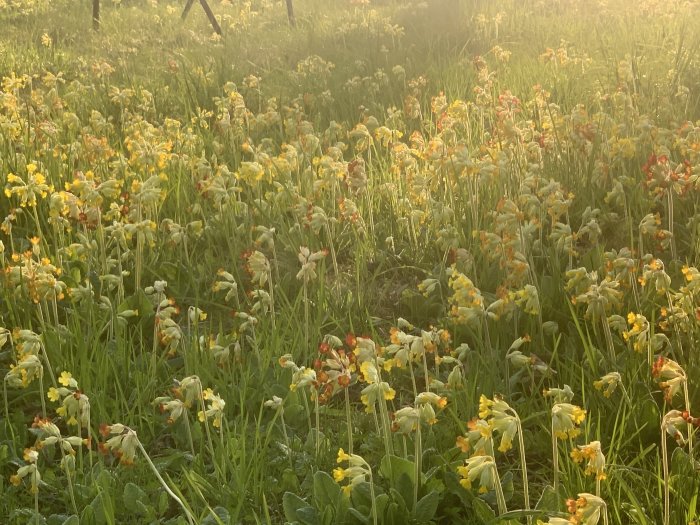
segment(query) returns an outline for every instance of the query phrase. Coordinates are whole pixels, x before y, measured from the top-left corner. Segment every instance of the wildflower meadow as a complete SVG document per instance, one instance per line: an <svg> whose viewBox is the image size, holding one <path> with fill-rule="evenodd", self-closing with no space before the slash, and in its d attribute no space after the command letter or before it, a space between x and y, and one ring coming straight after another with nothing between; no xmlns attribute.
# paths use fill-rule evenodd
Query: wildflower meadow
<svg viewBox="0 0 700 525"><path fill-rule="evenodd" d="M86 0L0 0L0 374L3 379L0 427L0 525L47 525L335 525L505 524L544 525L700 525L700 1L683 0L103 0L93 21L93 3Z"/></svg>

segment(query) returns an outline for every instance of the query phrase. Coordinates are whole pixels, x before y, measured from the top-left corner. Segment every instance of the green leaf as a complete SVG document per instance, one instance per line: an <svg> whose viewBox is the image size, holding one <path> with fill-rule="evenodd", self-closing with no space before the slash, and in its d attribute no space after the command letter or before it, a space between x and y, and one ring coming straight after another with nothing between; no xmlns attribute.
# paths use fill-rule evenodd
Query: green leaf
<svg viewBox="0 0 700 525"><path fill-rule="evenodd" d="M440 498L437 491L432 491L418 501L413 512L413 517L419 522L429 522L434 516L438 506Z"/></svg>
<svg viewBox="0 0 700 525"><path fill-rule="evenodd" d="M327 507L322 510L320 518L320 523L323 525L335 525L336 522L334 509L330 507Z"/></svg>
<svg viewBox="0 0 700 525"><path fill-rule="evenodd" d="M169 498L168 494L163 491L160 494L158 502L158 510L159 514L164 514L167 510L169 506L170 502L170 498Z"/></svg>
<svg viewBox="0 0 700 525"><path fill-rule="evenodd" d="M78 516L74 515L58 514L53 514L48 517L46 521L47 525L80 525L80 521Z"/></svg>
<svg viewBox="0 0 700 525"><path fill-rule="evenodd" d="M297 510L297 515L300 522L304 525L319 525L317 510L312 507L308 506Z"/></svg>
<svg viewBox="0 0 700 525"><path fill-rule="evenodd" d="M375 498L375 504L376 510L378 517L383 516L387 507L391 500L388 494L381 494Z"/></svg>
<svg viewBox="0 0 700 525"><path fill-rule="evenodd" d="M370 488L370 484L367 482L362 482L353 487L351 494L351 499L354 507L358 510L365 512L372 508L372 500Z"/></svg>
<svg viewBox="0 0 700 525"><path fill-rule="evenodd" d="M495 513L491 507L484 501L478 498L474 498L471 503L473 511L478 518L484 523L489 523L495 519Z"/></svg>
<svg viewBox="0 0 700 525"><path fill-rule="evenodd" d="M81 525L93 525L96 523L94 509L90 506L86 506L83 510L81 514L80 521Z"/></svg>
<svg viewBox="0 0 700 525"><path fill-rule="evenodd" d="M100 492L93 500L90 505L90 506L94 512L94 522L98 525L106 525L114 522L113 516L110 511L111 507L109 499L105 494L105 492ZM111 514L112 520L107 519Z"/></svg>
<svg viewBox="0 0 700 525"><path fill-rule="evenodd" d="M308 503L296 495L290 492L286 492L283 496L283 507L285 518L291 522L300 521L298 514L299 509L310 506Z"/></svg>
<svg viewBox="0 0 700 525"><path fill-rule="evenodd" d="M414 485L409 476L404 473L402 473L398 479L396 486L397 490L401 495L406 504L409 511L413 511L413 499Z"/></svg>
<svg viewBox="0 0 700 525"><path fill-rule="evenodd" d="M471 502L474 498L472 494L464 489L459 482L460 477L454 472L449 471L445 473L444 479L446 487L449 492L457 496L463 504L467 507L471 506Z"/></svg>
<svg viewBox="0 0 700 525"><path fill-rule="evenodd" d="M229 511L225 508L218 506L212 509L214 515L210 514L203 519L200 525L222 525L220 524L229 525L230 523L230 516Z"/></svg>
<svg viewBox="0 0 700 525"><path fill-rule="evenodd" d="M553 488L553 487L548 485L544 489L541 496L535 506L535 509L540 510L549 511L553 511L557 510L558 506L558 497Z"/></svg>
<svg viewBox="0 0 700 525"><path fill-rule="evenodd" d="M314 476L314 495L315 505L321 509L328 506L335 508L341 496L342 489L340 487L326 471L318 471Z"/></svg>
<svg viewBox="0 0 700 525"><path fill-rule="evenodd" d="M137 485L129 481L124 487L123 496L122 498L126 508L128 509L136 503L134 502L140 502L146 504L148 501L148 497L146 493Z"/></svg>
<svg viewBox="0 0 700 525"><path fill-rule="evenodd" d="M364 524L369 524L370 520L369 516L363 514L356 509L352 507L348 509L349 514L351 515L359 521Z"/></svg>
<svg viewBox="0 0 700 525"><path fill-rule="evenodd" d="M400 506L405 508L407 505L403 497L396 489L392 488L390 490L390 494L394 501Z"/></svg>
<svg viewBox="0 0 700 525"><path fill-rule="evenodd" d="M404 525L410 521L410 517L407 510L406 505L395 502L391 502L386 510L385 515L385 520L388 525Z"/></svg>
<svg viewBox="0 0 700 525"><path fill-rule="evenodd" d="M405 459L397 456L387 455L382 458L380 465L379 473L390 481L391 484L395 486L402 474L406 474L412 484L415 483L415 466L414 462Z"/></svg>

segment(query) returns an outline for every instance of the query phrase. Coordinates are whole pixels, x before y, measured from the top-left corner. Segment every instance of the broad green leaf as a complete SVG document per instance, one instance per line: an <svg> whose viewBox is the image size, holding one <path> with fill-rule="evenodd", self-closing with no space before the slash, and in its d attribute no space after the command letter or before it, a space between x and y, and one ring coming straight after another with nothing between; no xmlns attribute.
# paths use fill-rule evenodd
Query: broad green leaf
<svg viewBox="0 0 700 525"><path fill-rule="evenodd" d="M548 511L556 511L558 507L558 497L554 490L552 486L546 485L538 501L535 506L535 509L539 510Z"/></svg>
<svg viewBox="0 0 700 525"><path fill-rule="evenodd" d="M212 509L215 516L211 514L211 513L202 520L201 525L230 525L230 515L228 510L223 507L218 506Z"/></svg>
<svg viewBox="0 0 700 525"><path fill-rule="evenodd" d="M326 471L318 471L314 476L314 495L315 505L319 508L323 508L327 506L336 507L342 491L340 487Z"/></svg>
<svg viewBox="0 0 700 525"><path fill-rule="evenodd" d="M128 511L136 502L140 502L144 504L148 504L148 497L145 491L136 484L129 482L124 486L123 497L123 501L126 508Z"/></svg>
<svg viewBox="0 0 700 525"><path fill-rule="evenodd" d="M289 522L299 521L298 512L299 509L310 506L307 502L300 498L296 495L290 492L286 492L283 496L283 508L285 517Z"/></svg>
<svg viewBox="0 0 700 525"><path fill-rule="evenodd" d="M351 501L356 509L362 512L369 511L372 505L372 500L370 488L370 484L367 482L362 482L353 487L351 494Z"/></svg>
<svg viewBox="0 0 700 525"><path fill-rule="evenodd" d="M405 459L397 456L389 455L385 455L380 462L379 474L388 479L392 485L395 485L402 474L406 474L408 476L411 483L415 483L415 466L414 462Z"/></svg>
<svg viewBox="0 0 700 525"><path fill-rule="evenodd" d="M318 515L316 509L310 506L306 506L301 508L297 510L297 515L300 522L304 525L318 525Z"/></svg>
<svg viewBox="0 0 700 525"><path fill-rule="evenodd" d="M417 502L413 514L414 519L419 522L428 522L433 519L439 503L440 497L437 491L431 491Z"/></svg>
<svg viewBox="0 0 700 525"><path fill-rule="evenodd" d="M471 503L473 511L478 518L485 524L491 523L495 517L495 513L491 507L484 501L478 498L474 498Z"/></svg>
<svg viewBox="0 0 700 525"><path fill-rule="evenodd" d="M376 511L379 517L383 516L387 507L391 500L389 494L381 494L376 497L375 501Z"/></svg>
<svg viewBox="0 0 700 525"><path fill-rule="evenodd" d="M356 509L352 507L348 509L349 514L356 519L361 523L366 524L370 523L371 519L369 515L365 515L360 512Z"/></svg>

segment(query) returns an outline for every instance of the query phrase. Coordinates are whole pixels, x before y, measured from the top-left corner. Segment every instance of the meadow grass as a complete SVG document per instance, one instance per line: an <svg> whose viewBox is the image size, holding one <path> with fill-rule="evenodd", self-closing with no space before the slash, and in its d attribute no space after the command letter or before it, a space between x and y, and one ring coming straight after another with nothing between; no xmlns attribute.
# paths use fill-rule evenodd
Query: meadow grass
<svg viewBox="0 0 700 525"><path fill-rule="evenodd" d="M138 1L103 2L101 31L92 32L90 1L0 0L0 259L0 365L4 377L0 435L0 522L11 524L431 523L686 524L698 522L697 427L700 315L700 76L697 1L561 0L295 1L296 28L289 27L284 1L210 1L224 33L215 35L197 4L183 23L180 2Z"/></svg>

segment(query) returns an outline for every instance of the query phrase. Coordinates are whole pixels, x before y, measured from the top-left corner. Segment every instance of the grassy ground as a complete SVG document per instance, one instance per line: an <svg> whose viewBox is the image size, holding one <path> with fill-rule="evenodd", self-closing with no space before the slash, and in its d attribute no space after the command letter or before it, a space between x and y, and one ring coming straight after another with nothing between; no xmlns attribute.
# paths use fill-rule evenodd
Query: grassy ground
<svg viewBox="0 0 700 525"><path fill-rule="evenodd" d="M4 378L4 409L0 417L0 522L9 524L284 523L417 523L686 524L698 521L697 428L700 316L700 74L697 1L473 0L384 1L296 0L297 28L289 28L283 1L211 1L225 31L215 36L198 4L181 23L181 2L104 1L101 32L91 32L90 2L0 0L0 219L0 365Z"/></svg>

